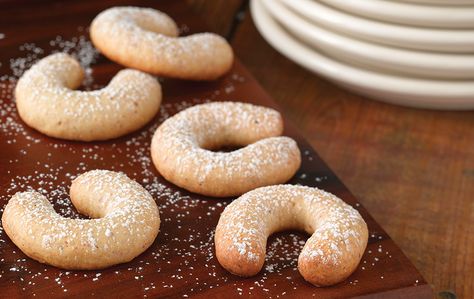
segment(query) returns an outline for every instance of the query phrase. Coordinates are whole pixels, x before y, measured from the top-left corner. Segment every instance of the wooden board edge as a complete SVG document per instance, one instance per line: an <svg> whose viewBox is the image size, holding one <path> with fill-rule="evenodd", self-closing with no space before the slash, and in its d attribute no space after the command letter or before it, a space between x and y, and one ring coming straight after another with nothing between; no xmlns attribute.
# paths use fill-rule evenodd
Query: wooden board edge
<svg viewBox="0 0 474 299"><path fill-rule="evenodd" d="M429 284L420 285L412 286L400 289L396 289L383 292L379 293L368 294L354 297L352 298L359 299L400 299L411 298L430 299L434 298L433 290Z"/></svg>

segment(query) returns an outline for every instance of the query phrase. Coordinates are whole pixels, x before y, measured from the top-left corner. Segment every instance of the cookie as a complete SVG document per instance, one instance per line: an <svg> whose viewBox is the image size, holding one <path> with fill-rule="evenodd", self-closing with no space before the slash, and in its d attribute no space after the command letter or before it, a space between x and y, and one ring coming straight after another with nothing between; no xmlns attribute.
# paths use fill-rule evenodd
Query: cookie
<svg viewBox="0 0 474 299"><path fill-rule="evenodd" d="M209 196L218 197L236 196L258 187L286 182L295 174L301 163L301 154L295 141L288 137L280 136L283 132L283 121L281 115L274 109L244 103L232 102L213 102L194 106L183 111L166 120L157 130L152 138L151 151L153 162L160 174L169 181L189 191ZM229 152L218 152L223 146L238 147L242 148Z"/></svg>
<svg viewBox="0 0 474 299"><path fill-rule="evenodd" d="M27 255L37 261L65 269L99 269L130 261L147 249L154 241L159 231L160 221L158 208L153 198L142 186L121 173L103 170L94 170L81 175L73 181L70 191L71 201L79 212L94 219L72 219L63 217L57 214L47 198L38 192L18 192L9 201L5 208L2 218L2 224L6 233L15 244Z"/></svg>
<svg viewBox="0 0 474 299"><path fill-rule="evenodd" d="M90 34L93 44L108 58L120 64L146 72L161 76L193 80L214 80L229 71L233 63L233 51L225 39L213 33L201 33L180 37L177 25L168 15L155 9L134 7L113 7L102 12L94 19L91 25Z"/></svg>
<svg viewBox="0 0 474 299"><path fill-rule="evenodd" d="M63 139L83 141L105 140L118 137L139 129L152 119L158 111L161 101L161 87L157 80L151 76L140 71L128 69L120 71L110 82L107 86L99 90L89 91L74 90L80 85L84 77L84 72L79 63L70 55L63 53L57 53L44 58L32 66L19 80L15 90L16 104L20 116L27 125L49 136Z"/></svg>
<svg viewBox="0 0 474 299"><path fill-rule="evenodd" d="M267 239L270 235L276 232L295 229L304 231L311 235L298 258L298 269L304 279L316 286L328 286L336 284L344 280L357 268L368 242L368 231L366 223L357 211L334 195L316 188L293 185L276 185L256 189L244 194L226 207L220 218L216 229L215 238L216 255L220 264L231 273L244 277L256 275L261 269L264 263Z"/></svg>

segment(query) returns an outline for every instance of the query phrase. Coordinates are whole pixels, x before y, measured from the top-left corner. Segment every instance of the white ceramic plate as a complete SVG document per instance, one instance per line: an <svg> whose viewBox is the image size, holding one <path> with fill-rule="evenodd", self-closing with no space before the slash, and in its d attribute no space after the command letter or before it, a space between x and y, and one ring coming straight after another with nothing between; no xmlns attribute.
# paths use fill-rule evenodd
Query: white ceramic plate
<svg viewBox="0 0 474 299"><path fill-rule="evenodd" d="M422 52L390 47L357 40L341 35L335 33L312 24L299 16L282 4L280 0L262 0L267 11L281 24L293 34L302 40L330 56L347 63L361 66L366 68L412 76L446 79L474 79L474 55L446 54L442 53Z"/></svg>
<svg viewBox="0 0 474 299"><path fill-rule="evenodd" d="M407 3L382 0L320 0L320 1L339 9L343 10L349 13L358 15L387 22L392 22L400 24L440 28L474 28L474 7L469 6L465 7L461 6L437 6Z"/></svg>
<svg viewBox="0 0 474 299"><path fill-rule="evenodd" d="M295 12L303 16L314 24L349 36L387 45L405 48L422 50L461 53L474 53L474 30L455 30L435 29L418 27L406 26L372 20L345 13L341 11L312 0L281 0L284 4ZM474 4L474 0L470 1Z"/></svg>
<svg viewBox="0 0 474 299"><path fill-rule="evenodd" d="M403 2L416 3L421 4L440 5L448 5L446 6L453 5L474 5L474 0L396 0L394 1Z"/></svg>
<svg viewBox="0 0 474 299"><path fill-rule="evenodd" d="M376 73L347 65L329 58L317 52L294 39L278 25L265 10L260 0L251 0L251 13L258 30L269 43L281 53L301 65L312 71L337 83L366 96L384 101L408 106L438 109L466 110L474 108L474 81L447 81L415 79Z"/></svg>

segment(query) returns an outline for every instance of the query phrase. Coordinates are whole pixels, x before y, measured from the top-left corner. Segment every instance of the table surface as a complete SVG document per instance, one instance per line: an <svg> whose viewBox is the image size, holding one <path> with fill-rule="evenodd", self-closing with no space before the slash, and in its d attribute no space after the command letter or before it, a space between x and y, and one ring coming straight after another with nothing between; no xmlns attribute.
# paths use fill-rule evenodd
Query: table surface
<svg viewBox="0 0 474 299"><path fill-rule="evenodd" d="M59 50L74 54L87 69L83 89L95 89L105 85L122 66L109 61L95 50L88 39L87 26L96 15L105 8L118 5L153 6L168 13L177 21L183 34L206 31L201 21L182 3L174 1L125 0L89 1L54 1L32 3L28 5L0 5L0 23L4 36L1 42L0 113L0 206L4 205L15 192L33 189L47 195L57 212L66 217L81 218L68 199L68 189L71 179L78 174L91 169L106 169L122 171L142 184L154 197L160 209L161 232L151 247L131 262L95 271L68 271L41 264L24 256L0 228L0 291L4 297L88 297L92 295L100 297L219 297L224 295L228 297L312 297L325 298L363 296L372 298L381 294L389 298L410 297L430 298L432 292L424 279L404 254L320 158L286 118L285 134L296 140L302 153L302 165L290 182L319 187L334 193L358 210L367 223L369 230L369 244L356 271L347 279L333 287L317 288L304 281L297 269L296 262L305 240L305 234L300 232L282 232L271 236L268 243L266 263L258 275L245 279L230 274L219 265L215 257L213 235L220 213L232 199L212 199L185 191L164 180L158 173L151 162L149 151L151 137L159 124L178 111L198 103L216 100L242 100L280 109L237 60L229 73L214 82L196 82L168 79L161 79L165 97L159 113L148 125L134 133L110 141L86 143L65 141L48 137L28 127L21 121L15 108L12 92L18 77L39 58Z"/></svg>
<svg viewBox="0 0 474 299"><path fill-rule="evenodd" d="M403 250L424 276L442 296L453 299L453 291L461 298L471 298L474 294L474 230L469 224L474 218L474 205L471 200L474 189L474 159L472 153L474 149L468 129L474 122L471 112L443 112L409 109L371 101L345 91L297 66L273 50L259 35L251 21L247 1L229 0L206 1L202 0L187 0L191 7L206 20L211 30L226 36L231 42L235 52L240 59L277 102L286 115L303 133L309 142ZM14 2L10 0L0 0L0 2ZM32 33L24 32L25 37Z"/></svg>
<svg viewBox="0 0 474 299"><path fill-rule="evenodd" d="M346 91L298 66L271 48L258 33L251 19L247 1L233 0L211 1L189 0L195 11L203 15L212 29L229 38L237 55L261 84L279 104L287 115L321 156L409 257L441 298L474 298L474 228L471 224L474 220L474 113L424 110L401 107L370 100Z"/></svg>

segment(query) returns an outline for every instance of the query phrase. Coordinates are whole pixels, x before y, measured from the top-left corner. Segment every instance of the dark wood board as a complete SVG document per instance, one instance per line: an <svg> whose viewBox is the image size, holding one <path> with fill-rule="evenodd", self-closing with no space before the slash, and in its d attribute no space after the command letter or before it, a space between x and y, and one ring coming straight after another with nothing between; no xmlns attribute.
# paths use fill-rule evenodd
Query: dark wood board
<svg viewBox="0 0 474 299"><path fill-rule="evenodd" d="M94 295L101 297L241 297L315 297L319 298L350 297L410 297L431 298L431 290L424 279L396 245L350 193L291 124L286 122L285 134L297 140L303 155L302 167L290 182L319 187L334 193L359 210L368 224L370 232L369 245L356 272L345 281L330 288L316 288L305 282L296 269L296 259L307 235L297 232L283 232L270 237L267 249L269 254L263 270L257 277L244 279L231 275L220 267L214 255L213 232L221 211L232 199L211 199L181 190L161 178L151 163L149 155L149 142L156 127L167 117L188 106L206 101L223 100L245 101L278 108L237 60L231 73L216 82L190 82L168 79L162 81L164 100L158 116L144 128L134 133L112 141L87 143L64 141L47 137L26 126L18 117L12 97L15 80L30 63L56 50L79 51L79 56L85 65L93 58L92 69L93 84L89 83L85 86L95 88L105 85L121 67L98 55L92 55L86 29L95 15L105 8L117 5L132 5L154 7L170 14L178 23L184 34L207 31L200 20L190 12L184 4L178 1L47 1L26 3L7 1L0 3L0 32L5 36L0 41L0 201L2 207L15 192L31 189L40 190L53 202L57 211L66 217L80 217L68 200L68 187L72 178L85 171L99 168L123 171L150 191L159 205L162 224L159 235L151 248L131 262L100 271L66 271L40 264L26 257L13 245L4 232L0 230L0 291L3 297L84 297Z"/></svg>

